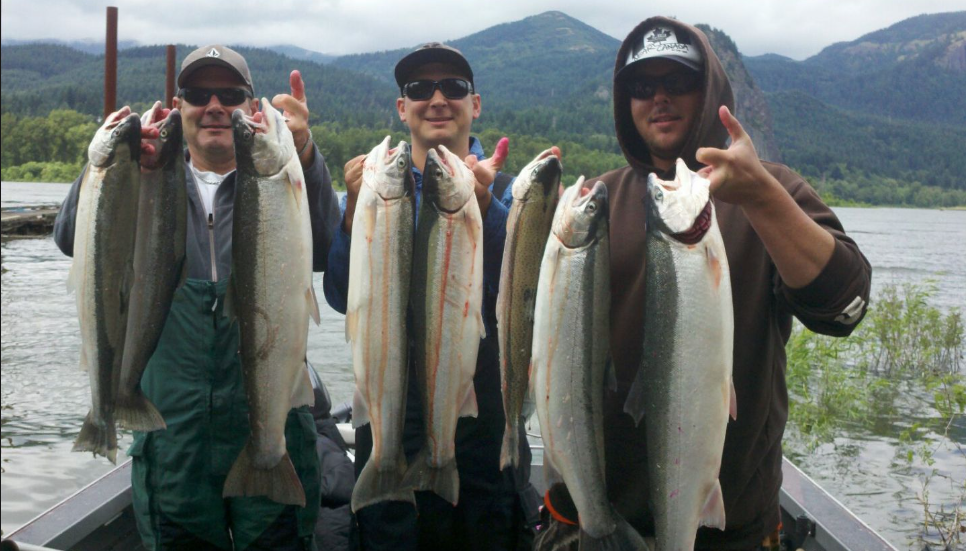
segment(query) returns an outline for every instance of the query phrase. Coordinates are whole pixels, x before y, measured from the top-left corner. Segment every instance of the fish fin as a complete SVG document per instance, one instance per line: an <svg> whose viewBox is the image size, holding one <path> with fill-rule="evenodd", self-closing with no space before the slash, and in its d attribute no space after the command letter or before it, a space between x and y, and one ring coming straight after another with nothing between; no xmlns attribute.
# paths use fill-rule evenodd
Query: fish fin
<svg viewBox="0 0 966 551"><path fill-rule="evenodd" d="M626 521L618 513L614 512L616 526L613 532L601 538L593 538L581 529L579 538L580 542L579 547L580 551L614 551L645 550L650 549L641 535Z"/></svg>
<svg viewBox="0 0 966 551"><path fill-rule="evenodd" d="M724 530L726 525L725 512L720 481L716 479L708 495L701 511L700 526L704 526L716 528L720 530Z"/></svg>
<svg viewBox="0 0 966 551"><path fill-rule="evenodd" d="M313 287L310 283L309 287L306 291L305 298L309 305L309 312L316 325L320 325L320 313L317 298Z"/></svg>
<svg viewBox="0 0 966 551"><path fill-rule="evenodd" d="M228 318L232 322L236 316L234 304L235 303L234 280L233 276L229 276L229 281L226 287L226 290L222 308L224 317Z"/></svg>
<svg viewBox="0 0 966 551"><path fill-rule="evenodd" d="M471 383L465 396L460 409L459 417L477 417L478 413L478 404L475 389L475 385Z"/></svg>
<svg viewBox="0 0 966 551"><path fill-rule="evenodd" d="M238 456L231 468L224 484L223 497L254 496L264 496L276 503L297 505L305 508L306 502L305 493L297 473L287 451L276 466L270 469L259 469L255 467L251 458L254 453L250 439Z"/></svg>
<svg viewBox="0 0 966 551"><path fill-rule="evenodd" d="M578 526L554 520L537 533L534 543L533 549L552 551L567 551L574 548L574 544L578 542L580 535L580 531Z"/></svg>
<svg viewBox="0 0 966 551"><path fill-rule="evenodd" d="M303 362L302 377L296 379L295 388L293 389L292 400L292 408L297 408L305 405L313 408L315 401L315 396L307 368L304 368Z"/></svg>
<svg viewBox="0 0 966 551"><path fill-rule="evenodd" d="M415 504L415 496L412 488L404 485L403 480L407 471L405 456L401 449L393 465L389 465L387 469L380 470L373 460L374 456L370 455L369 459L361 471L352 491L351 506L353 513L369 505L385 501L400 501Z"/></svg>
<svg viewBox="0 0 966 551"><path fill-rule="evenodd" d="M639 368L637 373L628 393L624 406L624 412L630 415L635 420L635 426L639 425L641 420L644 416L646 403L645 398L645 392L646 386L644 374L645 370Z"/></svg>
<svg viewBox="0 0 966 551"><path fill-rule="evenodd" d="M116 465L117 443L117 436L112 415L107 413L101 423L93 421L93 410L86 417L79 434L73 446L72 451L89 451L107 458Z"/></svg>
<svg viewBox="0 0 966 551"><path fill-rule="evenodd" d="M732 378L730 382L730 397L729 412L730 416L733 420L737 420L737 401L735 388L734 383Z"/></svg>
<svg viewBox="0 0 966 551"><path fill-rule="evenodd" d="M519 465L519 447L520 443L518 426L514 423L511 424L508 418L505 428L501 451L500 462L500 470L504 469L509 466L515 467Z"/></svg>
<svg viewBox="0 0 966 551"><path fill-rule="evenodd" d="M459 478L455 458L436 468L429 463L430 457L429 449L424 447L410 465L402 482L405 487L410 487L414 490L432 491L455 506L458 504L459 490Z"/></svg>
<svg viewBox="0 0 966 551"><path fill-rule="evenodd" d="M528 385L528 390L525 396L523 401L521 410L521 414L524 419L528 419L532 416L535 411L536 407L536 403L535 398L532 392L530 392L530 388Z"/></svg>
<svg viewBox="0 0 966 551"><path fill-rule="evenodd" d="M118 400L115 406L115 417L118 423L122 428L146 432L166 429L166 424L163 417L154 405L139 389L131 400L123 402Z"/></svg>
<svg viewBox="0 0 966 551"><path fill-rule="evenodd" d="M351 420L353 429L359 428L371 422L370 418L368 405L365 401L358 386L354 392L353 399L352 416Z"/></svg>
<svg viewBox="0 0 966 551"><path fill-rule="evenodd" d="M605 379L607 388L616 393L618 390L618 385L616 375L616 370L612 358L608 356L605 366Z"/></svg>
<svg viewBox="0 0 966 551"><path fill-rule="evenodd" d="M563 477L560 473L559 469L557 469L552 459L548 453L544 453L544 476L546 487L549 488L558 483L564 483Z"/></svg>

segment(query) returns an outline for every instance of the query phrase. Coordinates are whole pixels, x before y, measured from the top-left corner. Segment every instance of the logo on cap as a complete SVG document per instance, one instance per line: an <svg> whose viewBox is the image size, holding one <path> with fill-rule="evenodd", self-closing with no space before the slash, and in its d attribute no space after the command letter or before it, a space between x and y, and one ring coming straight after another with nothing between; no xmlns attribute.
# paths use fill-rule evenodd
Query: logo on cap
<svg viewBox="0 0 966 551"><path fill-rule="evenodd" d="M654 29L652 33L646 37L646 40L653 43L666 41L672 34L669 29L659 27Z"/></svg>
<svg viewBox="0 0 966 551"><path fill-rule="evenodd" d="M217 58L219 58L221 54L220 53L217 49L213 48L206 54L206 57Z"/></svg>

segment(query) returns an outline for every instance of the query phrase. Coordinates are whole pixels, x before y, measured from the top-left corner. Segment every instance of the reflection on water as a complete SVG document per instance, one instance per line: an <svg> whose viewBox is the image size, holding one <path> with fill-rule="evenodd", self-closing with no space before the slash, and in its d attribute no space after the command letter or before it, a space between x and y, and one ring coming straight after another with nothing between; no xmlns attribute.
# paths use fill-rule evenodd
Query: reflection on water
<svg viewBox="0 0 966 551"><path fill-rule="evenodd" d="M2 293L0 297L2 364L0 447L2 451L2 528L5 534L113 468L107 460L69 451L90 406L88 375L78 369L79 335L73 295L67 295L65 283L70 264L49 238L7 241L2 246ZM806 456L792 457L806 472L892 542L906 548L917 532L923 510L914 497L921 488L918 476L934 468L946 474L966 464L959 450L937 447L932 467L915 464L910 467L896 460L897 432L916 421L928 423L932 413L918 410L920 402L912 401L895 416L885 420L874 434L861 427ZM899 209L835 209L847 229L873 264L875 290L888 283L937 281L937 292L932 300L939 308L966 307L966 256L961 245L966 241L966 213ZM352 398L353 382L350 352L344 337L343 317L327 307L321 293L321 275L314 278L322 315L321 326L309 325L308 357L326 382L335 403ZM58 203L66 193L67 185L2 184L2 207ZM930 485L932 503L948 503L958 495L941 477ZM953 440L966 445L966 424L961 417L949 430ZM130 434L122 431L118 461L124 461Z"/></svg>

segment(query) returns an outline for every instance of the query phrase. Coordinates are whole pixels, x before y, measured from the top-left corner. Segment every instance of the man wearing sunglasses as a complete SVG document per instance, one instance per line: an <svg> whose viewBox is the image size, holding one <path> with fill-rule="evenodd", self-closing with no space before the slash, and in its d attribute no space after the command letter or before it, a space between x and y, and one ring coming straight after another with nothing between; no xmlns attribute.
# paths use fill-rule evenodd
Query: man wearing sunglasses
<svg viewBox="0 0 966 551"><path fill-rule="evenodd" d="M395 66L395 78L401 92L396 104L399 117L409 128L418 199L427 152L442 145L466 160L476 176L476 193L483 218L484 321L487 337L481 341L474 380L479 416L459 418L456 431L456 459L460 484L459 501L456 507L430 492L416 492L416 507L406 502L382 502L360 509L355 517L361 547L366 550L529 549L532 542L525 511L535 514L538 496L529 484L530 451L525 434L521 434L520 469L500 471L499 458L505 424L501 394L495 309L506 230L508 207L501 199L509 195L509 177L497 172L506 157L506 143L501 140L492 159L485 159L480 141L470 135L472 121L481 115L481 97L476 91L471 67L461 52L439 43L429 43L403 57ZM351 227L356 198L361 184L363 155L349 161L345 168L347 193L343 204L344 220L331 249L324 285L326 299L335 310L346 312ZM407 458L411 462L423 443L421 398L414 366L411 361L404 442ZM356 472L361 471L372 450L372 436L369 424L356 430ZM506 191L493 200L494 182Z"/></svg>
<svg viewBox="0 0 966 551"><path fill-rule="evenodd" d="M137 525L147 550L309 550L320 501L320 477L314 420L307 408L291 409L286 425L286 447L305 489L307 507L285 506L261 497L221 498L226 475L250 433L245 392L239 356L238 323L224 317L223 304L231 268L233 223L244 224L246 220L233 220L235 161L231 115L237 108L258 120L258 107L247 62L238 52L219 44L193 50L183 61L178 79L180 90L174 104L181 114L186 151L187 219L186 280L176 293L160 341L141 379L142 389L163 416L168 428L150 433L137 432L128 454L133 457L132 494ZM277 94L272 102L286 117L303 168L312 223L314 270L324 271L332 236L340 219L338 202L321 154L311 141L303 82L297 70L290 77L291 94ZM55 224L55 241L65 254L72 255L76 212L81 178L70 189ZM151 169L158 161L158 124L168 114L158 102L143 118L140 165ZM115 120L131 113L127 106L107 119Z"/></svg>
<svg viewBox="0 0 966 551"><path fill-rule="evenodd" d="M695 548L757 549L778 532L782 458L781 441L788 412L784 347L790 333L793 315L812 331L846 337L864 315L870 289L871 267L831 210L801 177L782 165L759 160L752 141L732 114L735 102L726 73L703 31L669 18L655 17L642 22L627 36L618 53L614 73L614 113L617 136L629 165L586 182L604 181L609 193L611 244L611 351L618 382L618 392L605 391L604 434L608 496L621 515L644 536L654 536L654 521L648 506L648 462L644 418L639 426L623 411L627 394L641 364L645 308L645 220L648 174L673 181L676 158L710 180L716 215L729 260L734 312L733 380L737 399L737 416L728 425L719 477L726 523L723 530L704 527L698 530ZM577 522L577 512L563 484L553 486L546 497L556 529L541 534L568 534L568 524Z"/></svg>

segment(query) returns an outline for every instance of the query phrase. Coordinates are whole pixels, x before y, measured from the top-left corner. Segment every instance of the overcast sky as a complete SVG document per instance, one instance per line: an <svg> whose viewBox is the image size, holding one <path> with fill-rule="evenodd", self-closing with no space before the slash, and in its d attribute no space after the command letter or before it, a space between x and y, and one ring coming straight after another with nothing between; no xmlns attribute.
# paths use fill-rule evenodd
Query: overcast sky
<svg viewBox="0 0 966 551"><path fill-rule="evenodd" d="M228 2L197 0L3 0L0 27L2 39L104 40L106 5L119 6L119 40L134 40L142 44L186 43L191 44L216 43L261 45L290 44L329 54L358 53L414 46L428 41L457 39L500 23L514 21L550 10L561 11L621 40L638 22L653 15L669 15L689 23L707 23L728 33L745 55L776 53L799 59L807 58L831 43L851 40L918 14L966 10L966 0L940 0L924 2L904 0L760 0L675 0L624 1L610 0L453 0L444 3L413 0L390 2L370 0L235 0Z"/></svg>

